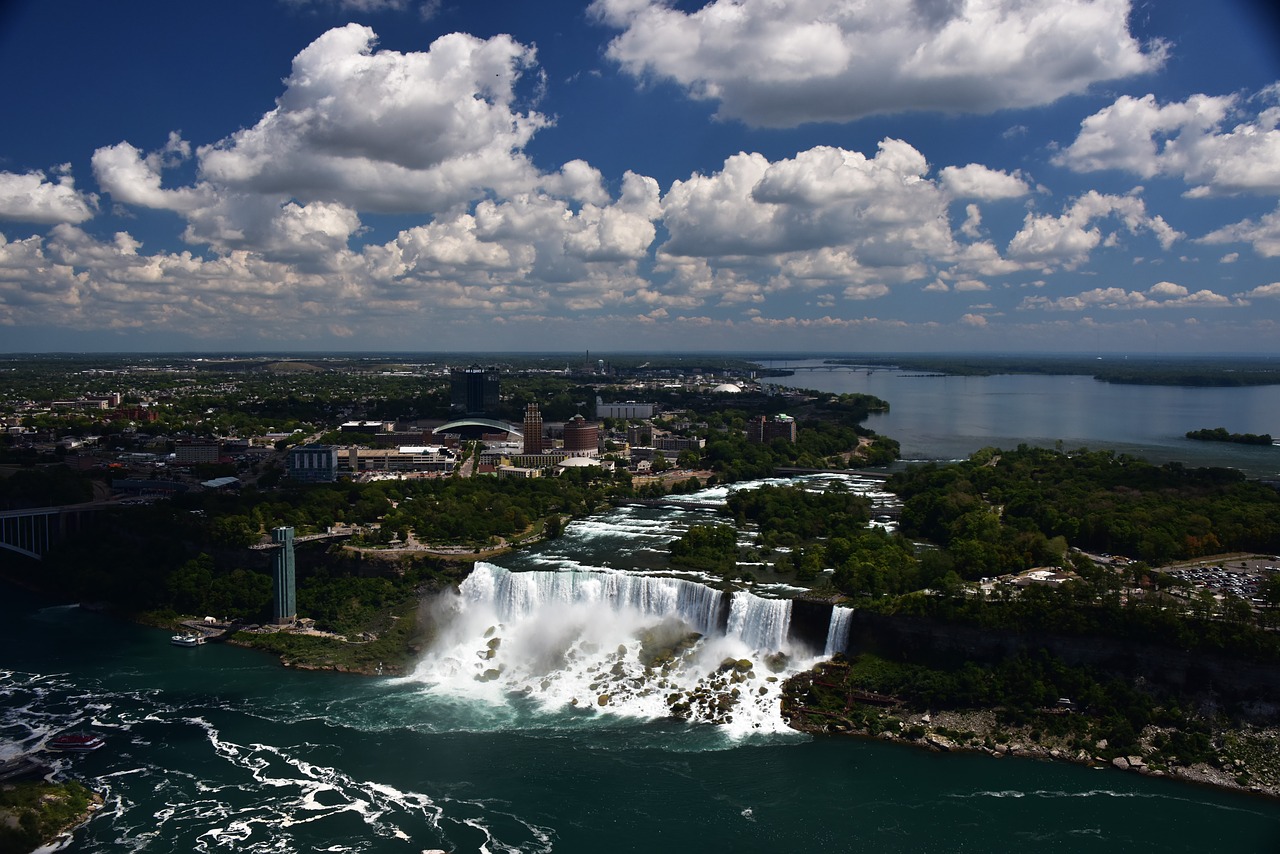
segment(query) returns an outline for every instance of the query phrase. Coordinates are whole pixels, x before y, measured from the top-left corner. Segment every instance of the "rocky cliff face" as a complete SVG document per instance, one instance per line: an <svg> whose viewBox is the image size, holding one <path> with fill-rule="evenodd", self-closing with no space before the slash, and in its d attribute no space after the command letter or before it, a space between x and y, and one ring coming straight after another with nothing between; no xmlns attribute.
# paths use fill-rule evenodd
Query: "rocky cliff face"
<svg viewBox="0 0 1280 854"><path fill-rule="evenodd" d="M850 654L865 650L888 658L945 664L967 660L992 661L1022 652L1046 651L1069 664L1092 667L1148 682L1183 694L1209 696L1231 703L1247 702L1280 703L1280 664L1260 664L1214 654L1188 652L1149 642L1137 642L1112 638L1045 634L1024 634L935 621L924 618L859 612L854 617L849 644Z"/></svg>

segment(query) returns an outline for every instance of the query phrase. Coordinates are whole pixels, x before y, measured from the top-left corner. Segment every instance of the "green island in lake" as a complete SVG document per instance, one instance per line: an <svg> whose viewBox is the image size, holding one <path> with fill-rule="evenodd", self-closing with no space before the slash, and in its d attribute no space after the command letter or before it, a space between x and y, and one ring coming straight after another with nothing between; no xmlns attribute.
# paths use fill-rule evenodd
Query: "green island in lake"
<svg viewBox="0 0 1280 854"><path fill-rule="evenodd" d="M1236 433L1230 433L1223 427L1216 428L1187 431L1186 438L1199 441L1222 442L1249 445L1256 445L1269 446L1273 444L1273 438L1270 434Z"/></svg>

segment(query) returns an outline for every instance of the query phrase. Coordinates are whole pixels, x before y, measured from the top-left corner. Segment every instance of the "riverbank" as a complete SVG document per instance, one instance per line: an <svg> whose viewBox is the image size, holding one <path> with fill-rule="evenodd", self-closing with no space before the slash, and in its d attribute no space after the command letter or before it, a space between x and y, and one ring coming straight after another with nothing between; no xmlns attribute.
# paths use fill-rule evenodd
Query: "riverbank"
<svg viewBox="0 0 1280 854"><path fill-rule="evenodd" d="M812 685L832 685L842 669L841 664L827 661L789 680L783 691L782 714L790 727L817 736L850 736L890 741L939 752L974 752L996 757L1016 756L1066 762L1159 778L1166 778L1280 799L1280 754L1274 747L1280 740L1280 727L1228 721L1223 716L1185 715L1193 727L1147 726L1137 735L1136 749L1116 750L1105 738L1081 740L1078 727L1061 727L1057 734L1044 725L1047 719L1081 714L1066 707L1043 709L1028 722L1015 723L1005 709L962 709L930 710L915 708L896 697L856 691L845 695L844 709L833 710L829 705L810 703ZM1205 761L1179 762L1168 747L1196 727L1208 728Z"/></svg>
<svg viewBox="0 0 1280 854"><path fill-rule="evenodd" d="M20 854L58 843L91 818L104 805L102 796L74 781L54 783L41 780L5 783L0 789L0 852Z"/></svg>

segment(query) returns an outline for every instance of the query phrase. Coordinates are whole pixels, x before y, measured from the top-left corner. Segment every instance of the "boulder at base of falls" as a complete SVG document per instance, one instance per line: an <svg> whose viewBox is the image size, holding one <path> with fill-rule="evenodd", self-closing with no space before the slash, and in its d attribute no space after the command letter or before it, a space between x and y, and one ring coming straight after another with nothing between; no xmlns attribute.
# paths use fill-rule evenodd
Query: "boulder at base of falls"
<svg viewBox="0 0 1280 854"><path fill-rule="evenodd" d="M784 653L779 651L766 655L763 660L767 669L773 673L780 673L786 670L789 665L789 657Z"/></svg>

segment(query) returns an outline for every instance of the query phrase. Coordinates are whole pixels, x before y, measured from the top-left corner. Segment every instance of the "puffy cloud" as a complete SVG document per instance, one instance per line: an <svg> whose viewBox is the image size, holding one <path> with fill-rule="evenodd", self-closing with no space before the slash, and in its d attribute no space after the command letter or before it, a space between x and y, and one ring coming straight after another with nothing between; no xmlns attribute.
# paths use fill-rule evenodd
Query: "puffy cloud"
<svg viewBox="0 0 1280 854"><path fill-rule="evenodd" d="M660 248L664 255L699 257L728 256L769 256L813 250L843 250L842 260L829 270L833 278L849 273L849 264L882 269L911 269L926 256L947 256L955 250L946 214L946 199L937 186L923 177L929 168L922 155L905 142L884 139L874 159L855 152L823 146L801 152L793 158L771 163L760 154L739 154L727 159L720 173L675 182L662 201L664 221L671 238ZM825 263L838 260L829 254ZM808 262L823 267L822 260Z"/></svg>
<svg viewBox="0 0 1280 854"><path fill-rule="evenodd" d="M295 261L312 269L331 269L336 256L346 250L349 238L361 227L357 212L337 203L313 202L304 206L292 201L282 204L269 197L244 194L227 194L188 214L188 225L183 236L190 243L206 244L221 252L244 249L258 251L269 259Z"/></svg>
<svg viewBox="0 0 1280 854"><path fill-rule="evenodd" d="M1280 282L1275 282L1265 285L1261 285L1241 294L1236 294L1237 298L1243 299L1266 298L1280 298Z"/></svg>
<svg viewBox="0 0 1280 854"><path fill-rule="evenodd" d="M964 314L960 319L960 323L967 326L982 328L988 326L988 321L986 317L980 314L972 313Z"/></svg>
<svg viewBox="0 0 1280 854"><path fill-rule="evenodd" d="M363 211L439 211L492 189L505 194L531 189L538 176L520 150L547 120L540 114L515 112L515 82L534 61L534 50L502 35L485 40L458 33L442 36L424 54L373 50L376 38L371 28L352 24L326 32L296 56L278 105L255 125L218 144L198 149L201 175L207 182L240 191L285 194L298 199L337 201Z"/></svg>
<svg viewBox="0 0 1280 854"><path fill-rule="evenodd" d="M176 133L171 133L167 144L162 148L145 155L138 149L127 142L101 148L93 152L92 161L95 176L100 186L118 202L147 207L182 212L191 211L212 201L213 193L209 187L165 189L161 187L163 170L173 166L190 156L190 146Z"/></svg>
<svg viewBox="0 0 1280 854"><path fill-rule="evenodd" d="M540 114L515 111L515 83L534 60L534 51L503 35L484 40L461 34L440 37L424 54L374 50L373 30L353 24L326 32L298 54L277 105L254 126L196 151L200 181L191 187L162 187L163 173L191 156L191 146L175 132L161 150L145 153L126 141L96 150L92 162L98 182L116 202L178 212L187 219L186 241L211 245L216 251L257 250L270 259L304 259L309 269L331 269L360 225L358 211L449 213L489 194L516 194L534 191L541 177L521 151L534 132L548 122ZM582 161L572 161L544 181L555 192L598 205L608 203L599 172Z"/></svg>
<svg viewBox="0 0 1280 854"><path fill-rule="evenodd" d="M908 282L958 278L968 290L987 287L975 278L1005 275L1025 269L1025 263L1005 259L989 241L960 245L951 229L948 210L952 197L945 181L993 196L1024 186L1019 178L974 165L929 178L929 166L922 154L902 140L884 139L874 156L823 145L773 163L761 154L741 153L728 158L719 172L675 181L662 200L662 216L669 238L658 248L658 272L681 269L697 258L704 267L697 282L677 276L663 291L740 301L791 288L840 290L847 300L864 300L886 296L892 286ZM973 237L979 232L980 212L972 204L960 233ZM728 292L708 288L712 281L732 287Z"/></svg>
<svg viewBox="0 0 1280 854"><path fill-rule="evenodd" d="M320 314L320 307L332 299L336 285L325 277L304 275L284 264L268 262L250 253L235 252L209 261L188 253L141 254L138 242L123 232L108 241L98 240L73 225L60 224L46 237L8 243L0 235L0 322L58 325L77 329L115 329L180 330L195 337L226 335L229 328L251 333L254 326L266 336L272 327L301 314Z"/></svg>
<svg viewBox="0 0 1280 854"><path fill-rule="evenodd" d="M969 164L962 167L945 167L940 174L943 185L953 196L960 198L974 198L988 201L1020 197L1029 193L1030 189L1024 180L1016 174L1013 175L977 164Z"/></svg>
<svg viewBox="0 0 1280 854"><path fill-rule="evenodd" d="M1105 236L1094 223L1101 218L1117 216L1131 235L1149 230L1166 250L1183 235L1172 228L1160 216L1148 217L1143 200L1134 196L1105 195L1090 191L1080 197L1060 216L1027 214L1022 229L1012 238L1007 251L1011 259L1046 266L1059 264L1070 267L1083 262L1094 249L1105 240L1112 246L1117 238L1114 234Z"/></svg>
<svg viewBox="0 0 1280 854"><path fill-rule="evenodd" d="M75 190L74 181L67 166L60 169L61 174L56 181L49 181L43 171L33 171L22 174L0 171L0 219L42 224L67 223L80 223L94 217L98 197L92 194L86 195Z"/></svg>
<svg viewBox="0 0 1280 854"><path fill-rule="evenodd" d="M339 270L350 264L370 264L376 273L419 271L418 261L456 259L463 270L492 267L561 283L586 273L586 263L631 261L646 253L656 234L652 221L660 215L658 186L650 179L627 173L618 202L611 200L598 169L573 159L555 172L541 175L521 151L534 132L548 123L539 113L516 111L516 83L534 62L534 51L503 35L484 40L459 33L438 38L425 53L377 51L371 29L353 24L324 33L296 56L282 95L256 125L196 151L199 181L190 187L163 187L163 173L191 156L191 146L175 132L161 150L145 153L126 141L97 150L92 160L99 183L118 202L178 212L188 221L183 239L222 252L253 251L268 261L290 261L306 272ZM347 248L364 212L419 212L434 220L359 258Z"/></svg>
<svg viewBox="0 0 1280 854"><path fill-rule="evenodd" d="M599 170L582 160L572 160L565 164L558 173L544 177L541 184L542 188L552 194L598 205L608 203L609 197L603 186L603 177Z"/></svg>
<svg viewBox="0 0 1280 854"><path fill-rule="evenodd" d="M1215 244L1242 242L1251 244L1256 253L1265 257L1280 257L1280 205L1276 210L1265 215L1257 222L1247 219L1216 230L1200 238L1197 242Z"/></svg>
<svg viewBox="0 0 1280 854"><path fill-rule="evenodd" d="M1007 275L1023 269L1022 264L1001 257L995 246L990 241L981 241L963 247L956 257L955 271L989 277Z"/></svg>
<svg viewBox="0 0 1280 854"><path fill-rule="evenodd" d="M1075 296L1056 298L1037 296L1025 297L1019 306L1019 310L1080 311L1095 309L1119 310L1173 308L1221 308L1244 305L1239 298L1235 300L1207 289L1192 292L1186 287L1170 282L1159 282L1144 292L1130 291L1117 287L1099 288L1087 291Z"/></svg>
<svg viewBox="0 0 1280 854"><path fill-rule="evenodd" d="M387 293L416 292L461 287L468 308L495 308L520 300L528 307L547 302L579 311L641 298L648 285L635 272L637 262L646 256L657 232L652 220L659 215L657 182L627 172L618 200L601 205L585 203L575 213L566 201L544 194L521 194L510 199L482 201L472 213L461 211L437 218L431 223L403 231L393 242L366 248L360 259L374 286Z"/></svg>
<svg viewBox="0 0 1280 854"><path fill-rule="evenodd" d="M982 112L1046 104L1098 82L1151 71L1164 62L1164 45L1141 46L1127 31L1130 0L1065 0L1052 4L1029 0L889 0L873 4L844 0L716 0L688 13L663 0L595 0L589 10L598 20L623 32L610 43L606 54L634 76L672 79L696 98L717 101L720 115L764 126L788 126L817 121L847 121L874 114L919 110Z"/></svg>
<svg viewBox="0 0 1280 854"><path fill-rule="evenodd" d="M1192 196L1244 192L1277 193L1280 189L1280 107L1271 106L1250 117L1244 116L1240 97L1233 95L1214 97L1198 93L1184 101L1158 105L1153 94L1138 98L1124 96L1083 121L1077 139L1056 158L1056 162L1081 172L1120 168L1148 178L1158 175L1175 176L1195 186L1187 194ZM1244 119L1231 128L1224 127L1232 117Z"/></svg>

